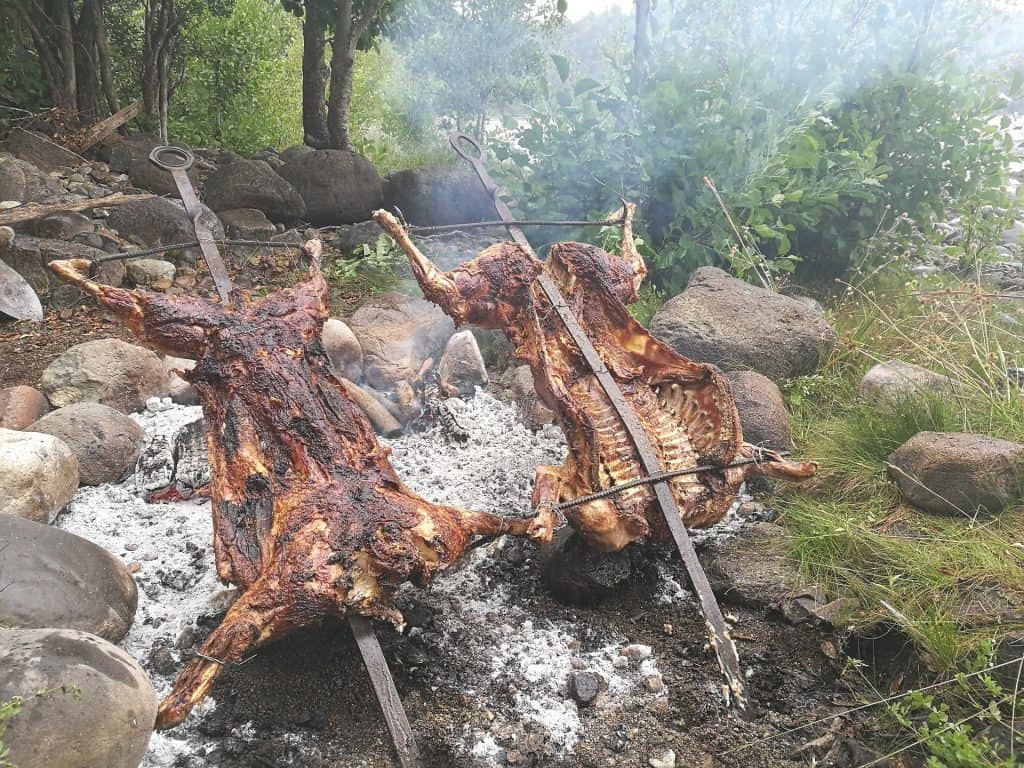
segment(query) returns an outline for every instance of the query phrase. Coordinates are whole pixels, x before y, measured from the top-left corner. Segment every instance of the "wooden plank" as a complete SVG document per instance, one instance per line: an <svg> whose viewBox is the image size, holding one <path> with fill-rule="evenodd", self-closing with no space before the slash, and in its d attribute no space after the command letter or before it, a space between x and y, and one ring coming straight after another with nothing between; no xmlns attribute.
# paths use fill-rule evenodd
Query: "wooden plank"
<svg viewBox="0 0 1024 768"><path fill-rule="evenodd" d="M366 617L356 614L350 614L349 620L384 716L402 768L422 768L422 761L408 720L385 658L372 626Z"/></svg>
<svg viewBox="0 0 1024 768"><path fill-rule="evenodd" d="M137 100L110 116L96 123L87 129L77 138L73 142L73 148L79 153L91 147L111 134L124 124L138 115L141 109L141 102Z"/></svg>
<svg viewBox="0 0 1024 768"><path fill-rule="evenodd" d="M144 200L156 197L156 195L147 193L139 194L116 193L103 197L67 203L37 204L28 204L0 212L0 226L13 224L37 219L49 214L64 211L81 211L99 207L114 206L136 201Z"/></svg>

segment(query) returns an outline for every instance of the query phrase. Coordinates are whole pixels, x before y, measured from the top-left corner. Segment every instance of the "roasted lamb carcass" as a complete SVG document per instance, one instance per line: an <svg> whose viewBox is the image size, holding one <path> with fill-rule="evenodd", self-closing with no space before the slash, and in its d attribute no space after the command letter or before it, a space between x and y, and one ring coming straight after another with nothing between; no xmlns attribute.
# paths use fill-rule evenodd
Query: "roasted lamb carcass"
<svg viewBox="0 0 1024 768"><path fill-rule="evenodd" d="M210 463L215 555L219 577L237 585L243 593L186 668L158 711L157 728L175 726L207 695L224 662L239 662L248 651L305 624L353 611L402 625L404 619L389 601L398 585L409 580L421 586L461 555L473 534L528 533L531 522L430 504L404 487L388 461L389 450L379 445L366 418L331 372L319 339L327 315L327 287L315 258L309 280L256 301L236 290L228 307L198 299L119 289L95 283L83 275L88 260L57 261L49 266L63 279L87 291L120 316L141 340L159 351L199 359L194 369L184 375L194 386L205 413L205 429Z"/></svg>
<svg viewBox="0 0 1024 768"><path fill-rule="evenodd" d="M704 527L723 519L745 478L760 474L799 480L815 473L815 464L787 460L772 452L761 453L763 460L737 468L725 466L755 455L755 447L743 442L740 423L728 381L715 366L689 360L652 336L629 315L626 305L634 301L647 269L632 240L633 205L627 205L623 213L623 243L620 257L585 243L556 243L544 263L513 242L488 247L472 261L443 274L413 244L400 222L386 211L375 211L374 218L403 248L425 295L457 322L504 330L511 340L517 357L530 366L539 398L556 414L569 445L566 465L538 467L533 501L537 512L536 525L548 529L555 524L555 504L618 485L644 475L638 452L606 395L536 280L545 271L561 290L569 306L647 432L665 471L712 465L721 469L676 477L669 482L686 526ZM638 539L667 540L670 534L650 485L641 485L567 510L568 521L594 548L613 552Z"/></svg>

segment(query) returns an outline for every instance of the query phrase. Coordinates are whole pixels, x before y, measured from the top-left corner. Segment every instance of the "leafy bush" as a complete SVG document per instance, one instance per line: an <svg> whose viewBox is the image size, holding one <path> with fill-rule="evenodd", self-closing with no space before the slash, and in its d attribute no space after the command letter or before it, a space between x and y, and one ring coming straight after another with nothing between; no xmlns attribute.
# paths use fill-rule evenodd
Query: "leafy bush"
<svg viewBox="0 0 1024 768"><path fill-rule="evenodd" d="M616 193L642 202L647 233L657 253L651 266L660 286L678 291L690 270L704 264L732 264L741 272L789 272L800 262L804 273L837 273L855 261L863 242L895 215L906 213L926 229L954 206L1008 205L999 192L1013 148L1004 125L990 123L989 116L1021 87L993 75L963 51L964 41L980 23L984 4L963 1L877 0L825 3L718 0L712 3L679 0L662 7L647 71L630 86L631 55L622 48L609 52L612 69L606 81L572 76L570 61L554 56L557 75L529 118L507 122L498 135L508 185L530 211L578 217L608 210Z"/></svg>
<svg viewBox="0 0 1024 768"><path fill-rule="evenodd" d="M186 32L189 44L188 75L181 84L171 105L170 134L174 138L196 146L229 148L242 153L250 153L269 146L282 147L301 142L301 36L298 21L275 3L258 0L235 0L229 14L221 15L207 12Z"/></svg>

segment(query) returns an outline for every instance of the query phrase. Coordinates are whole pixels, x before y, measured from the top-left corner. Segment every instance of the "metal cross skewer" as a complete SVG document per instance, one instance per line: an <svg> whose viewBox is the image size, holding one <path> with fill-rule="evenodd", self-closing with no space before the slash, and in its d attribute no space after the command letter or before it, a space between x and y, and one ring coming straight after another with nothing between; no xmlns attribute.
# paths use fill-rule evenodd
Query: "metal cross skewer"
<svg viewBox="0 0 1024 768"><path fill-rule="evenodd" d="M348 618L384 717L402 768L422 768L422 761L408 720L378 639L369 620L362 615L352 614ZM193 162L193 154L184 148L164 146L154 149L150 156L151 162L164 169L170 171L186 210L193 223L202 253L212 276L222 303L227 304L232 290L232 285L223 259L210 232L200 220L202 209L186 172Z"/></svg>
<svg viewBox="0 0 1024 768"><path fill-rule="evenodd" d="M711 645L714 649L725 681L722 691L727 703L732 702L742 711L746 705L745 680L730 631L682 519L670 487L664 478L653 483L655 495L695 590L705 619ZM542 271L537 281L599 382L635 445L645 472L649 475L658 475L664 471L649 437L595 348L569 307L559 288L547 273ZM492 200L495 208L513 240L528 252L536 255L508 206L501 198L497 187L484 166L484 151L476 141L463 133L452 133L448 139L455 152L470 164Z"/></svg>

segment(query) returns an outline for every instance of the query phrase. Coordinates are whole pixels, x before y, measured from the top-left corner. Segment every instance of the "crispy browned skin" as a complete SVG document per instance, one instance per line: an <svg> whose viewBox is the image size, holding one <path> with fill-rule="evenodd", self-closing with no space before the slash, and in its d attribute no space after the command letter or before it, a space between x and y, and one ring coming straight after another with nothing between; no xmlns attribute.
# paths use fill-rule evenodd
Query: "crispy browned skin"
<svg viewBox="0 0 1024 768"><path fill-rule="evenodd" d="M407 580L422 585L462 554L472 534L526 533L531 523L427 503L401 484L364 415L331 372L319 339L327 313L327 287L315 262L308 281L252 302L244 292L234 292L229 309L200 299L124 290L97 284L82 276L88 261L54 261L49 267L64 279L84 289L123 318L141 340L159 351L199 359L189 375L203 407L210 462L215 554L219 577L240 586L241 596L199 651L202 656L188 665L158 711L157 728L177 725L209 691L224 662L239 662L248 651L301 626L351 610L402 625L403 618L389 603L396 587Z"/></svg>
<svg viewBox="0 0 1024 768"><path fill-rule="evenodd" d="M413 244L400 223L387 211L376 211L374 217L403 247L426 297L436 303L457 322L504 330L514 344L516 357L530 366L539 398L556 414L568 442L568 459L563 467L539 466L533 498L539 525L554 525L551 505L615 485L645 474L635 447L608 398L535 279L544 271L553 279L647 432L665 470L711 465L722 466L752 455L753 447L743 441L739 419L728 381L714 365L692 362L649 334L628 312L626 305L634 301L647 268L632 242L632 205L626 209L621 257L581 242L554 244L547 262L541 262L513 242L491 245L471 261L447 273L440 272ZM645 536L661 542L670 535L650 486L638 486L617 495L570 509L567 520L596 548L613 552ZM727 512L745 478L760 474L796 479L813 475L816 465L769 455L763 463L674 478L669 482L686 525L699 528L719 521Z"/></svg>

